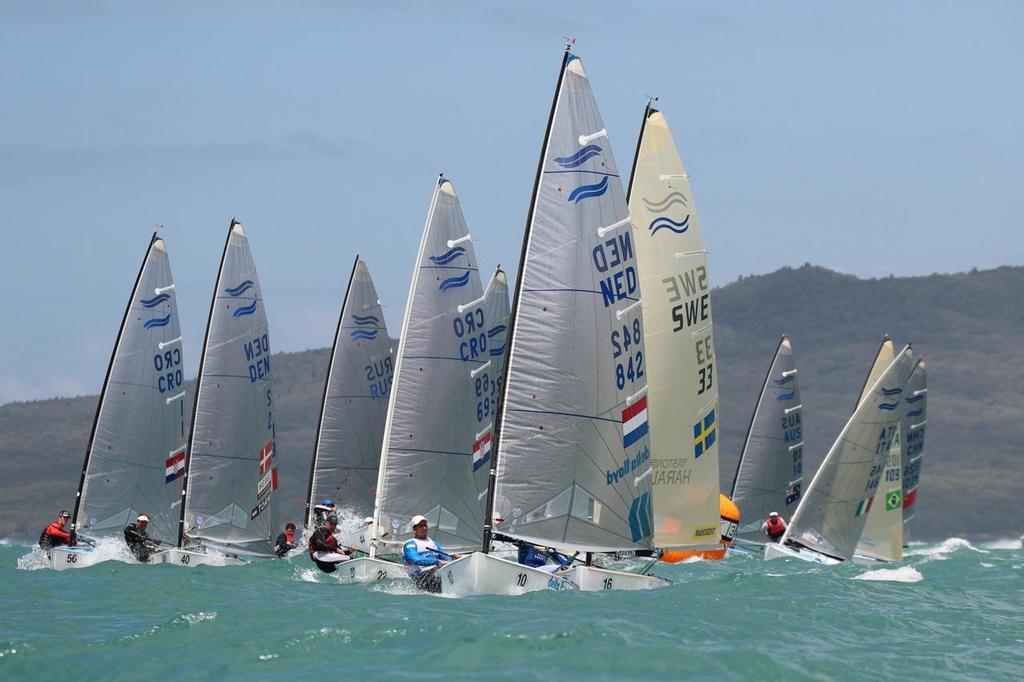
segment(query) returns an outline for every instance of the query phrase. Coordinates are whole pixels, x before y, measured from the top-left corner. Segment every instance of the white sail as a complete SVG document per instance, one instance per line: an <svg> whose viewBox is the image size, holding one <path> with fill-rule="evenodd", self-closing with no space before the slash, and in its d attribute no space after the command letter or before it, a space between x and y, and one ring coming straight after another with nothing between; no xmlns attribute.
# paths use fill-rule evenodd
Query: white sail
<svg viewBox="0 0 1024 682"><path fill-rule="evenodd" d="M898 428L904 383L910 371L910 347L906 346L895 358L871 387L834 443L804 495L782 539L782 543L793 543L835 559L848 560L852 557L880 483L883 466Z"/></svg>
<svg viewBox="0 0 1024 682"><path fill-rule="evenodd" d="M644 322L651 436L652 489L656 547L687 548L720 542L718 389L712 329L711 296L707 254L688 176L663 113L647 105L640 133L628 197L644 299Z"/></svg>
<svg viewBox="0 0 1024 682"><path fill-rule="evenodd" d="M511 341L498 428L494 510L499 534L544 545L591 551L627 550L652 546L652 529L647 399L648 368L645 357L639 275L624 193L605 130L581 61L567 51L564 57L529 214L511 325Z"/></svg>
<svg viewBox="0 0 1024 682"><path fill-rule="evenodd" d="M385 421L393 376L393 345L387 331L381 305L366 262L356 256L337 326L324 391L306 499L306 526L312 527L313 505L325 498L330 498L341 508L350 509L357 519L372 514Z"/></svg>
<svg viewBox="0 0 1024 682"><path fill-rule="evenodd" d="M95 417L72 521L90 535L120 535L125 526L142 513L150 518L148 535L165 543L176 540L186 444L185 403L182 348L174 284L164 241L154 232L132 291L113 351Z"/></svg>
<svg viewBox="0 0 1024 682"><path fill-rule="evenodd" d="M211 304L211 310L201 358L187 459L180 545L188 541L231 548L258 555L271 555L276 503L277 475L269 335L265 307L249 245L241 223L231 221Z"/></svg>
<svg viewBox="0 0 1024 682"><path fill-rule="evenodd" d="M799 379L790 338L783 336L774 355L755 408L732 486L731 497L740 510L742 519L736 537L754 541L765 541L760 526L771 512L776 511L785 519L790 519L800 499L803 486L803 429Z"/></svg>
<svg viewBox="0 0 1024 682"><path fill-rule="evenodd" d="M449 551L479 548L486 500L472 466L479 431L475 381L491 359L493 322L488 319L475 253L456 193L450 181L442 177L436 184L417 259L402 328L382 449L375 507L375 528L389 531L388 542L401 542L411 536L410 519L420 513L428 518L432 537Z"/></svg>
<svg viewBox="0 0 1024 682"><path fill-rule="evenodd" d="M881 480L875 502L871 505L856 550L856 554L883 561L902 561L903 536L901 472L902 468L901 445L901 432L902 416L907 404L905 398L896 411L900 416L890 449L884 461ZM880 348L861 394L861 400L865 399L870 388L869 381L873 384L890 363L895 355L894 343L886 337Z"/></svg>
<svg viewBox="0 0 1024 682"><path fill-rule="evenodd" d="M908 525L913 516L916 501L924 455L925 435L927 420L927 369L925 359L919 358L908 380L905 392L906 410L901 421L902 441L902 468L903 518L904 528L903 535L904 543L909 542L909 532Z"/></svg>

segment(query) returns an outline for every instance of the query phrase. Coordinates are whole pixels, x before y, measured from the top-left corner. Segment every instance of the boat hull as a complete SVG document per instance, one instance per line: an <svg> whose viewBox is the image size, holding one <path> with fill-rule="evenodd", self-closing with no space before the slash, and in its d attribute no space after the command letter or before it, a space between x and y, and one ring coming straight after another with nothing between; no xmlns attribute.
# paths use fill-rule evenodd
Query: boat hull
<svg viewBox="0 0 1024 682"><path fill-rule="evenodd" d="M504 559L479 552L475 552L448 564L439 569L441 592L444 596L461 597L476 595L516 595L549 589L558 591L570 589L577 589L576 585L561 577Z"/></svg>
<svg viewBox="0 0 1024 682"><path fill-rule="evenodd" d="M404 565L375 558L361 557L341 563L333 574L341 583L368 583L386 580L410 580L408 573Z"/></svg>
<svg viewBox="0 0 1024 682"><path fill-rule="evenodd" d="M86 546L61 546L47 550L47 559L51 568L59 571L78 568L86 568L111 559L111 557L102 555L93 548Z"/></svg>
<svg viewBox="0 0 1024 682"><path fill-rule="evenodd" d="M581 591L628 590L639 590L654 589L670 586L672 582L657 576L640 574L599 568L592 566L576 566L558 574L576 584Z"/></svg>
<svg viewBox="0 0 1024 682"><path fill-rule="evenodd" d="M248 562L236 556L231 555L175 548L156 553L151 556L151 563L162 563L186 567L193 567L205 565L212 566L233 566L244 565Z"/></svg>
<svg viewBox="0 0 1024 682"><path fill-rule="evenodd" d="M824 565L836 565L842 563L839 559L821 554L805 548L797 548L777 543L769 543L765 545L764 554L764 560L767 561L780 558L794 558L813 563Z"/></svg>

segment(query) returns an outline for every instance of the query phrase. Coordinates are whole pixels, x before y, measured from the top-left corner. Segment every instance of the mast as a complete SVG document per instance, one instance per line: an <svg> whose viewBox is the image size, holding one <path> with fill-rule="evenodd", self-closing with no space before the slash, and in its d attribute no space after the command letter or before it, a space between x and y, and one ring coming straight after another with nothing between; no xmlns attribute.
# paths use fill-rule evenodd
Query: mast
<svg viewBox="0 0 1024 682"><path fill-rule="evenodd" d="M498 402L499 408L495 420L491 462L489 473L487 497L483 531L483 553L489 553L492 536L492 529L495 499L497 466L502 432L502 426L512 354L515 338L515 325L517 318L529 242L536 211L539 190L551 135L566 69L569 62L571 45L566 43L554 93L535 178L522 245L521 253L506 336L509 341L508 356L502 372L502 384Z"/></svg>
<svg viewBox="0 0 1024 682"><path fill-rule="evenodd" d="M650 115L657 112L651 105L657 98L649 99L645 107L641 127L637 139L637 143L630 171L630 176L626 191L626 200L628 205L635 178L638 161L647 121Z"/></svg>
<svg viewBox="0 0 1024 682"><path fill-rule="evenodd" d="M758 400L752 413L745 440L737 464L733 479L729 497L734 500L738 478L749 444L755 419L764 397L774 368L777 361L780 349L787 339L785 334L781 338L772 361L767 371Z"/></svg>
<svg viewBox="0 0 1024 682"><path fill-rule="evenodd" d="M311 498L314 482L314 476L317 465L328 391L333 373L338 341L339 340L346 311L348 307L352 284L360 258L357 254L353 263L352 269L339 315L335 334L331 349L331 354L324 385L321 406L320 417L318 421L316 435L314 442L314 451L310 469L305 508L306 522L307 528L311 521L311 510L313 503Z"/></svg>
<svg viewBox="0 0 1024 682"><path fill-rule="evenodd" d="M154 231L134 283L131 295L126 306L107 368L101 392L93 422L91 428L72 515L72 522L74 527L78 527L78 516L81 504L82 494L91 457L97 427L106 396L108 385L113 367L121 342L124 330L133 304L136 298L141 280L150 256L154 243L158 240L157 231Z"/></svg>
<svg viewBox="0 0 1024 682"><path fill-rule="evenodd" d="M216 280L211 299L210 309L200 359L195 387L190 429L186 452L185 467L181 497L181 505L177 544L179 548L183 546L188 484L189 484L192 451L195 432L194 428L199 402L199 396L202 386L203 371L208 347L209 335L216 304L217 294L220 288L225 259L233 230L238 223L233 216L228 229Z"/></svg>

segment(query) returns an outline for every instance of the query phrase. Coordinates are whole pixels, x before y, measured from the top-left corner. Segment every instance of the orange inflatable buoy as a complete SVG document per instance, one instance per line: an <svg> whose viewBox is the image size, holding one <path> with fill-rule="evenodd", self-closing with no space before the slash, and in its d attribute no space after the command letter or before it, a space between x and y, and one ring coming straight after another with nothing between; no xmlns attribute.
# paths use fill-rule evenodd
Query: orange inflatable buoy
<svg viewBox="0 0 1024 682"><path fill-rule="evenodd" d="M720 526L722 542L720 548L705 550L674 550L662 552L661 561L669 563L676 563L691 558L696 557L707 560L719 560L725 557L727 549L732 543L736 533L741 516L740 511L736 504L725 495L720 493Z"/></svg>

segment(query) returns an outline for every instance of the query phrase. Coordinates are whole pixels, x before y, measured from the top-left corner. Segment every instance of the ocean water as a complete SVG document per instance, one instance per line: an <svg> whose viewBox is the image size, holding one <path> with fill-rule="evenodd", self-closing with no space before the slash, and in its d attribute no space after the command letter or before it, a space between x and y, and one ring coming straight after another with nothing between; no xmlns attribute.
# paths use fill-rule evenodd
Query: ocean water
<svg viewBox="0 0 1024 682"><path fill-rule="evenodd" d="M235 567L150 566L111 561L86 569L58 572L41 568L28 545L0 543L0 679L265 679L286 677L348 679L559 681L654 679L772 680L1021 679L1024 675L1024 553L1019 540L974 544L955 538L936 544L914 544L904 564L873 569L855 565L820 567L793 560L766 562L750 556L661 567L655 572L675 581L671 588L644 592L538 593L520 596L453 599L415 593L398 585L343 585L313 569L306 556Z"/></svg>

